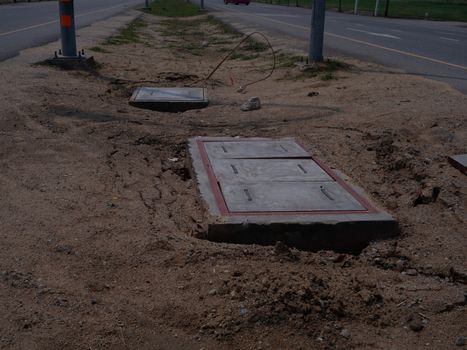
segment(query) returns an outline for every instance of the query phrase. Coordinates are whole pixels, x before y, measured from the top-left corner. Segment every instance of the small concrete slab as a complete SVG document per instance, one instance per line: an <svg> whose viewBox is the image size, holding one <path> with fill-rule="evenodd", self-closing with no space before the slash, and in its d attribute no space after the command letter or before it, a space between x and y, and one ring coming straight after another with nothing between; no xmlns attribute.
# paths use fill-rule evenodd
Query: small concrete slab
<svg viewBox="0 0 467 350"><path fill-rule="evenodd" d="M366 210L355 198L336 182L278 182L244 183L236 184L224 183L221 181L220 186L225 202L230 213L267 212L301 212L324 211L347 211Z"/></svg>
<svg viewBox="0 0 467 350"><path fill-rule="evenodd" d="M450 156L448 159L452 166L453 166L459 170L464 174L467 175L467 154L460 154L462 155L458 155Z"/></svg>
<svg viewBox="0 0 467 350"><path fill-rule="evenodd" d="M398 224L390 215L379 209L369 201L363 191L350 183L348 178L332 170L315 157L310 155L306 150L292 139L259 139L213 138L200 138L190 139L189 148L200 191L209 212L207 238L211 241L254 244L274 244L279 240L290 246L306 250L332 249L338 251L357 251L365 247L370 241L394 236L398 231Z"/></svg>
<svg viewBox="0 0 467 350"><path fill-rule="evenodd" d="M309 159L298 158L286 159L276 159L272 158L266 159L224 159L212 158L211 164L216 177L220 182L225 183L231 182L240 183L259 181L266 182L272 179L276 182L287 181L332 181L332 178L320 167L313 161Z"/></svg>
<svg viewBox="0 0 467 350"><path fill-rule="evenodd" d="M252 140L248 139L241 140L235 139L231 139L231 141L211 141L205 143L205 148L210 158L230 159L245 158L255 159L256 158L296 158L309 156L307 152L295 142L293 140L285 139L278 141L273 141L265 139L256 139Z"/></svg>
<svg viewBox="0 0 467 350"><path fill-rule="evenodd" d="M205 88L167 88L145 87L138 87L133 93L129 101L130 105L141 108L159 111L174 112L182 112L191 109L197 109L206 107L209 102L207 96L207 92Z"/></svg>

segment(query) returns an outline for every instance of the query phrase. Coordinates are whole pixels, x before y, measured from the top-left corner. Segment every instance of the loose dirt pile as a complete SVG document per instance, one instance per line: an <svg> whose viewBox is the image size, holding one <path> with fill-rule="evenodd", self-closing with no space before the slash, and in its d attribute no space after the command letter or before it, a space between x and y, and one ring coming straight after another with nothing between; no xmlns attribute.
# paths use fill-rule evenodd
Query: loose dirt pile
<svg viewBox="0 0 467 350"><path fill-rule="evenodd" d="M132 89L144 80L159 86L202 86L202 79L240 37L207 17L167 22L147 15L137 37L119 46L104 45L94 48L96 60L102 65L98 73L66 72L43 66L29 67L13 63L1 71L0 152L0 306L0 348L43 349L410 349L422 348L451 349L467 335L466 300L466 177L447 163L447 155L465 153L467 98L443 84L384 70L377 66L353 62L349 70L317 73L310 77L288 63L286 55L280 56L279 67L271 79L248 88L246 95L235 92L239 85L266 75L272 60L262 45L251 44L222 66L208 84L211 105L206 109L174 114L135 109L126 104ZM204 208L189 170L186 142L190 136L296 137L311 151L355 180L399 220L403 233L396 239L372 244L358 255L297 251L278 244L274 247L216 244L197 238L205 233ZM261 97L262 110L241 113L239 106L251 96Z"/></svg>

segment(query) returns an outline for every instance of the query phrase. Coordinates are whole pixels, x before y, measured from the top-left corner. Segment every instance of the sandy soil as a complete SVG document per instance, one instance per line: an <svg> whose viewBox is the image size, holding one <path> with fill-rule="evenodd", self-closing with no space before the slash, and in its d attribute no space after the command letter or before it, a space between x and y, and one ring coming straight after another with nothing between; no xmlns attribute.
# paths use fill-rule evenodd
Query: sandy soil
<svg viewBox="0 0 467 350"><path fill-rule="evenodd" d="M214 25L200 22L183 36L148 15L141 42L117 46L100 46L110 52L94 54L102 67L98 74L62 71L48 67L31 67L19 59L0 64L1 109L0 114L0 348L17 349L454 349L467 334L466 276L466 220L467 178L447 163L447 155L466 152L467 98L443 84L383 69L378 66L352 61L353 69L337 73L338 79L290 78L301 74L297 68L279 68L269 80L248 88L246 95L235 92L239 84L264 75L271 60L265 51L257 60L229 60L208 84L212 104L207 109L174 114L140 110L127 105L128 95L139 80L152 80L162 87L192 85L211 70L228 47L237 40ZM351 177L400 221L401 234L397 239L373 243L358 255L300 251L271 247L217 244L196 238L206 230L202 202L188 170L187 138L200 135L227 136L296 137L313 153ZM253 112L240 112L239 105L252 96L260 96L264 108ZM310 98L308 92L320 93Z"/></svg>

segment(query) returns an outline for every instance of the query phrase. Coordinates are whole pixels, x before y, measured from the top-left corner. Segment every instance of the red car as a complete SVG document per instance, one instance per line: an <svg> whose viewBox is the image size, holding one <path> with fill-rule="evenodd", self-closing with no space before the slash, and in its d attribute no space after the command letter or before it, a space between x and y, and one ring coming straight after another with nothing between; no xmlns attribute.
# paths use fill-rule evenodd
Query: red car
<svg viewBox="0 0 467 350"><path fill-rule="evenodd" d="M251 0L224 0L224 2L226 5L230 3L234 3L236 5L242 4L249 5L250 1Z"/></svg>

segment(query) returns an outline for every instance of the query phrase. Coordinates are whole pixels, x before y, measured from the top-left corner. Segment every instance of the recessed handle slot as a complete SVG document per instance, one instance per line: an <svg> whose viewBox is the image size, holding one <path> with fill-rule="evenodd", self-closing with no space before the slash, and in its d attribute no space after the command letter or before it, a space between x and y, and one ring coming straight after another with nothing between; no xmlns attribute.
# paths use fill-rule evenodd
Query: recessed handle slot
<svg viewBox="0 0 467 350"><path fill-rule="evenodd" d="M253 199L248 189L245 189L243 190L248 200L248 201L252 201Z"/></svg>
<svg viewBox="0 0 467 350"><path fill-rule="evenodd" d="M321 192L330 200L334 201L334 199L329 193L325 187L321 185L320 188Z"/></svg>
<svg viewBox="0 0 467 350"><path fill-rule="evenodd" d="M304 173L307 174L307 172L305 168L300 164L297 164L298 168Z"/></svg>

